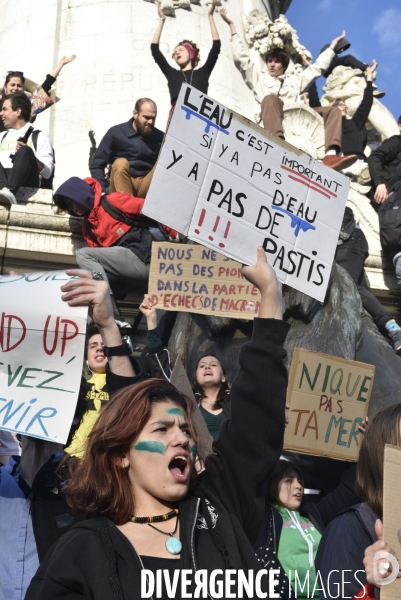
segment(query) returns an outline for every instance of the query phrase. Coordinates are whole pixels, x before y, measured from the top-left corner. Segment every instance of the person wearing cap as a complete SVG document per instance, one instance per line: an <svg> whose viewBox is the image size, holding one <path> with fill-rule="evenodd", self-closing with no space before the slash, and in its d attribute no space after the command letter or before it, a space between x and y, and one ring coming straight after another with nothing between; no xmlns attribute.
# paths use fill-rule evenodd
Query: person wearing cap
<svg viewBox="0 0 401 600"><path fill-rule="evenodd" d="M179 237L176 232L142 215L141 212L145 199L119 192L104 194L100 183L92 178L71 177L56 190L53 200L59 211L75 216L83 217L83 236L88 246L79 249L76 253L76 259L80 268L90 272L95 272L108 282L110 275L116 285L123 285L127 293L147 285L151 255L152 240L167 241ZM120 221L117 214L111 209L121 207L121 213L129 214L131 223ZM116 320L123 327L127 325L114 303ZM109 211L104 209L104 205L109 206Z"/></svg>
<svg viewBox="0 0 401 600"><path fill-rule="evenodd" d="M159 24L152 39L151 48L151 52L155 61L167 79L172 106L174 106L182 84L186 83L206 94L208 90L209 79L217 61L221 46L219 35L214 21L213 14L218 0L212 0L208 12L208 17L213 40L212 47L205 63L201 68L196 68L200 60L200 52L198 47L194 42L187 40L182 41L175 47L172 57L175 61L179 69L175 69L169 64L159 48L159 44L163 28L166 20L166 16L161 9L160 2L157 2L157 7L159 20Z"/></svg>
<svg viewBox="0 0 401 600"><path fill-rule="evenodd" d="M230 26L231 34L231 45L233 57L236 64L261 107L260 117L265 129L274 135L284 139L283 123L283 105L302 101L301 95L311 84L318 77L329 68L331 62L335 55L334 49L340 40L345 37L345 30L340 37L335 38L326 50L320 54L315 62L302 71L297 71L289 53L278 47L271 49L265 58L266 66L261 69L251 58L249 53L237 32L233 20L228 17L226 9L221 9L220 13L224 21ZM354 155L344 156L341 152L341 115L331 107L322 107L319 111L324 120L325 134L325 147L326 155L323 160L324 164L337 170L343 169L351 165L358 158Z"/></svg>
<svg viewBox="0 0 401 600"><path fill-rule="evenodd" d="M112 164L110 175L110 193L117 192L131 195L141 198L145 198L150 185L154 169L164 136L163 132L155 127L155 123L157 115L157 107L154 101L149 98L140 98L135 105L132 118L127 122L113 126L106 132L97 149L90 167L91 176L100 183L104 193L107 189L107 182L105 176L105 170L108 165Z"/></svg>

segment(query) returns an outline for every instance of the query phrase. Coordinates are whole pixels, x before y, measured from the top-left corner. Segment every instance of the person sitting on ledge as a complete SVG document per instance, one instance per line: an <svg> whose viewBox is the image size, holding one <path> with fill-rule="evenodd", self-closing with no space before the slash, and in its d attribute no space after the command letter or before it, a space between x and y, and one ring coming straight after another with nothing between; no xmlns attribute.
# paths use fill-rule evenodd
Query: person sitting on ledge
<svg viewBox="0 0 401 600"><path fill-rule="evenodd" d="M247 85L253 92L257 101L261 104L261 111L260 116L264 128L275 136L285 139L282 122L284 105L300 101L301 95L315 79L319 77L329 66L335 54L334 49L339 41L345 37L345 30L340 37L334 39L328 48L320 54L315 62L299 73L295 71L290 55L282 49L277 47L270 50L266 57L266 68L260 70L259 66L252 60L242 40L237 34L234 22L228 17L226 9L221 9L220 14L230 27L231 33L231 44L234 61L242 74ZM357 155L341 156L341 114L331 107L320 107L315 109L323 118L325 130L325 147L326 155L323 160L324 164L336 170L341 170L353 164L357 159Z"/></svg>
<svg viewBox="0 0 401 600"><path fill-rule="evenodd" d="M50 179L54 170L54 151L50 138L43 132L37 129L29 123L31 112L31 103L28 97L23 93L16 93L5 97L0 115L6 131L0 134L0 199L9 205L18 203L15 196L21 186L37 188L41 187L41 181Z"/></svg>
<svg viewBox="0 0 401 600"><path fill-rule="evenodd" d="M344 99L338 99L331 105L340 111L342 119L341 146L344 152L350 155L356 155L357 159L350 170L351 174L356 168L357 172L367 165L367 158L364 152L364 147L361 133L364 128L369 116L373 103L373 74L377 67L377 63L373 58L372 65L368 66L366 70L366 79L367 83L364 92L362 100L358 108L355 112L352 118L347 118L348 114L348 109ZM309 105L316 110L315 104L316 100L310 98ZM317 107L320 107L320 102L317 98Z"/></svg>
<svg viewBox="0 0 401 600"><path fill-rule="evenodd" d="M104 136L95 154L90 168L91 176L99 182L105 192L107 184L104 171L108 164L112 164L110 176L110 193L119 192L132 195L141 198L145 198L149 187L164 135L162 131L155 128L155 124L157 113L157 107L154 101L148 98L141 98L136 102L132 118L127 122L111 127Z"/></svg>
<svg viewBox="0 0 401 600"><path fill-rule="evenodd" d="M104 194L99 182L91 178L81 179L77 177L71 177L56 190L53 200L59 210L75 216L83 217L83 236L89 247L80 248L75 255L79 268L100 274L101 278L107 281L110 274L124 281L129 289L136 289L147 284L151 254L151 246L154 239L166 241L178 238L178 233L140 214L145 199L118 192ZM122 327L127 325L114 303L115 319ZM128 214L130 219L124 219Z"/></svg>

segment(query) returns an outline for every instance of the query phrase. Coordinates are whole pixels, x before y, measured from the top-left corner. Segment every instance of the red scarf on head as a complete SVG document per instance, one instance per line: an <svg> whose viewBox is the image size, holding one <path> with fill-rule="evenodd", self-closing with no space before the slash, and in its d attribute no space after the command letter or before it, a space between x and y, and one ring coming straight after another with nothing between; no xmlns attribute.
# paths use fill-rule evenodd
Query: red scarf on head
<svg viewBox="0 0 401 600"><path fill-rule="evenodd" d="M194 66L195 58L195 51L192 45L188 42L184 42L184 43L180 44L187 49L191 62L192 66Z"/></svg>

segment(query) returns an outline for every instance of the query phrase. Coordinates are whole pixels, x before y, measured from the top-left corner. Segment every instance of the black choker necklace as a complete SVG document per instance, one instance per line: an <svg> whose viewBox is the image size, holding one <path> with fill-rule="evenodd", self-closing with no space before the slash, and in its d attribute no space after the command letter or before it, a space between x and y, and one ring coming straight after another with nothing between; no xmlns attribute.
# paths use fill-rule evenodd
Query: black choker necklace
<svg viewBox="0 0 401 600"><path fill-rule="evenodd" d="M140 517L132 516L130 520L134 523L146 524L147 523L161 522L169 520L174 517L179 515L179 509L174 509L166 514L155 516L150 516Z"/></svg>

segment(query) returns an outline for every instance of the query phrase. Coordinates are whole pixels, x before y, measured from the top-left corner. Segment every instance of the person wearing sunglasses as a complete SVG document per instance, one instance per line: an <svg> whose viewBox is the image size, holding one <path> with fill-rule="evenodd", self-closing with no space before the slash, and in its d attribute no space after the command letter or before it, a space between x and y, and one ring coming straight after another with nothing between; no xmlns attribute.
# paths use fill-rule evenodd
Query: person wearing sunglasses
<svg viewBox="0 0 401 600"><path fill-rule="evenodd" d="M53 104L54 100L50 94L50 90L61 70L65 65L75 60L76 56L73 55L68 58L62 57L57 66L51 73L47 75L45 80L40 87L25 79L23 71L8 70L0 99L0 110L1 112L4 97L18 92L22 92L26 93L31 103L31 117L30 121L33 122L38 114ZM5 130L4 123L0 120L0 132Z"/></svg>

